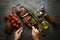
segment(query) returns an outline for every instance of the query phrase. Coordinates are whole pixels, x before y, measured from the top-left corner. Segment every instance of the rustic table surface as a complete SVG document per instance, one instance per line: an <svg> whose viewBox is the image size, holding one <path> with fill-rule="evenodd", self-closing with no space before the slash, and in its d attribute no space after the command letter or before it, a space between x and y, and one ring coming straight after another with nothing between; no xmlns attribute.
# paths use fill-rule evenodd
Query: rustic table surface
<svg viewBox="0 0 60 40"><path fill-rule="evenodd" d="M45 7L46 12L47 11L49 15L55 19L58 26L55 28L51 26L53 25L49 24L49 29L47 31L46 36L43 37L42 35L41 40L60 40L60 0L0 0L0 40L13 40L14 36L14 30L12 34L13 35L7 35L4 33L5 27L5 20L4 22L5 18L5 15L9 14L11 11L11 7L12 7L20 3L22 3L20 4L26 7L30 8L34 11L39 10L39 9L41 6L42 5L46 6ZM22 24L26 26L24 26L24 30L23 35L21 40L32 40L31 31L30 27L29 29L25 24Z"/></svg>

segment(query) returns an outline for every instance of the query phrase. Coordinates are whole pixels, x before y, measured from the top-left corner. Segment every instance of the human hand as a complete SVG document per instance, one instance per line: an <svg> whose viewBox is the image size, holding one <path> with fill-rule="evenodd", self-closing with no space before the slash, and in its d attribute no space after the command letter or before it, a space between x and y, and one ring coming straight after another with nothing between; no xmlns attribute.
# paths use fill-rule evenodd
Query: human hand
<svg viewBox="0 0 60 40"><path fill-rule="evenodd" d="M23 29L22 31L23 27L19 28L15 33L15 37L14 40L17 40L21 38L21 36Z"/></svg>
<svg viewBox="0 0 60 40"><path fill-rule="evenodd" d="M37 30L39 29L36 29L33 25L32 28L32 36L34 40L39 40L40 35L41 37L40 31Z"/></svg>

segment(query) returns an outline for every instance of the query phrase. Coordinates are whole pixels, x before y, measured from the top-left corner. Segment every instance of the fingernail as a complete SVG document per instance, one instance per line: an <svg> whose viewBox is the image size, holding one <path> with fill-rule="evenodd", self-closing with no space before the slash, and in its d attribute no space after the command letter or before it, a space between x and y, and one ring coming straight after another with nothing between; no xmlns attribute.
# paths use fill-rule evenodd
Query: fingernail
<svg viewBox="0 0 60 40"><path fill-rule="evenodd" d="M32 29L34 29L34 26L32 26Z"/></svg>

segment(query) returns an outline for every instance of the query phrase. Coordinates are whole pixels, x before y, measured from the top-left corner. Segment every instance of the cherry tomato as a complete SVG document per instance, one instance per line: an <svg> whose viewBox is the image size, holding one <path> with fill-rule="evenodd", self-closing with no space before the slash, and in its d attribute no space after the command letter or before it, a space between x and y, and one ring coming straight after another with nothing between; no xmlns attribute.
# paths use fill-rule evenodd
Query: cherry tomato
<svg viewBox="0 0 60 40"><path fill-rule="evenodd" d="M21 21L19 19L18 24L21 24Z"/></svg>
<svg viewBox="0 0 60 40"><path fill-rule="evenodd" d="M12 20L11 19L11 23L14 23L16 21Z"/></svg>
<svg viewBox="0 0 60 40"><path fill-rule="evenodd" d="M12 15L12 19L15 19L17 17L13 16Z"/></svg>
<svg viewBox="0 0 60 40"><path fill-rule="evenodd" d="M18 28L18 25L15 26Z"/></svg>
<svg viewBox="0 0 60 40"><path fill-rule="evenodd" d="M15 18L16 23L18 20L18 18Z"/></svg>
<svg viewBox="0 0 60 40"><path fill-rule="evenodd" d="M15 23L11 25L15 27L17 25Z"/></svg>
<svg viewBox="0 0 60 40"><path fill-rule="evenodd" d="M15 15L12 13L8 15L11 16L11 17Z"/></svg>

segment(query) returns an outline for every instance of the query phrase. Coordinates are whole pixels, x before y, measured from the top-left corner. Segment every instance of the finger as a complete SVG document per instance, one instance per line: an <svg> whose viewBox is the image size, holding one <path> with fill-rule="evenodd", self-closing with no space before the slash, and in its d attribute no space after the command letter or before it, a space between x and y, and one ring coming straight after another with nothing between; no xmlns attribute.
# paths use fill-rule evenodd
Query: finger
<svg viewBox="0 0 60 40"><path fill-rule="evenodd" d="M38 29L39 33L40 34L44 34L44 31L42 29ZM43 32L42 33L42 31L43 31Z"/></svg>
<svg viewBox="0 0 60 40"><path fill-rule="evenodd" d="M33 26L32 28L32 32L35 32L35 28Z"/></svg>
<svg viewBox="0 0 60 40"><path fill-rule="evenodd" d="M32 30L34 32L36 32L34 27Z"/></svg>
<svg viewBox="0 0 60 40"><path fill-rule="evenodd" d="M24 28L22 27L20 28L16 31L16 33L20 33L18 32L20 31Z"/></svg>
<svg viewBox="0 0 60 40"><path fill-rule="evenodd" d="M35 30L38 34L39 31L36 29Z"/></svg>
<svg viewBox="0 0 60 40"><path fill-rule="evenodd" d="M33 28L32 30L32 34L35 34L35 30Z"/></svg>
<svg viewBox="0 0 60 40"><path fill-rule="evenodd" d="M32 32L36 33L37 31L38 30L34 28L33 27Z"/></svg>
<svg viewBox="0 0 60 40"><path fill-rule="evenodd" d="M34 25L33 27L32 25L32 29L35 29Z"/></svg>
<svg viewBox="0 0 60 40"><path fill-rule="evenodd" d="M22 29L19 33L19 35L21 35L23 31Z"/></svg>
<svg viewBox="0 0 60 40"><path fill-rule="evenodd" d="M39 32L41 32L41 29L38 29Z"/></svg>

